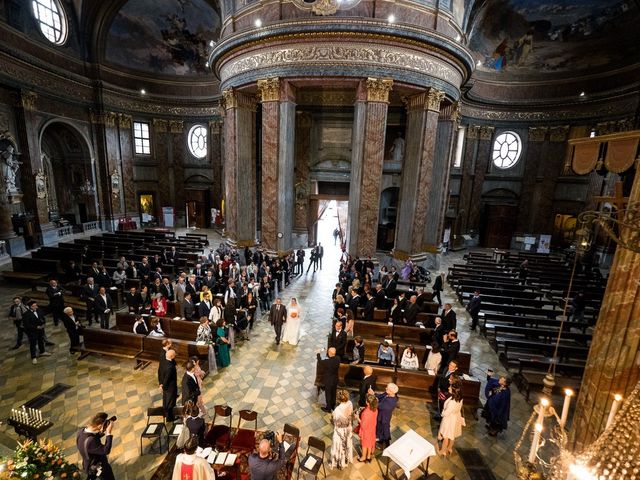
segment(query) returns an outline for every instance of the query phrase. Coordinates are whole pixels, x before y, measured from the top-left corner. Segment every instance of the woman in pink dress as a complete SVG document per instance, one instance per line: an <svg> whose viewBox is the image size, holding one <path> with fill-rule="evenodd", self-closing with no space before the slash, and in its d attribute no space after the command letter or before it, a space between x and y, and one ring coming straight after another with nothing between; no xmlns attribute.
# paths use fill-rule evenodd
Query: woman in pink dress
<svg viewBox="0 0 640 480"><path fill-rule="evenodd" d="M205 417L207 413L207 409L204 403L203 396L203 379L206 373L201 369L199 357L193 356L189 359L194 362L195 365L194 372L193 372L197 380L199 390L202 393L198 396L196 404L198 407L201 417Z"/></svg>
<svg viewBox="0 0 640 480"><path fill-rule="evenodd" d="M453 450L454 440L462 434L462 427L465 426L465 420L462 414L463 402L461 388L452 384L449 388L450 397L445 401L442 413L442 419L438 435L438 440L443 440L442 448L438 450L439 455L450 456Z"/></svg>
<svg viewBox="0 0 640 480"><path fill-rule="evenodd" d="M359 433L362 451L361 456L357 459L361 462L371 462L372 455L375 450L376 436L377 412L378 401L375 395L367 395L366 402L366 406L362 411L360 416Z"/></svg>

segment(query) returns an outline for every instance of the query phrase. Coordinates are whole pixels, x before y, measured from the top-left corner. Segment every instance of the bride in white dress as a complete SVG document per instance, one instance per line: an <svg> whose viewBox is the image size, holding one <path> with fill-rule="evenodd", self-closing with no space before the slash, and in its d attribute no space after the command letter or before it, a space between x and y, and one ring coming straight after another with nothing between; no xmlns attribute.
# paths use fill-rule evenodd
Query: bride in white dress
<svg viewBox="0 0 640 480"><path fill-rule="evenodd" d="M300 325L302 310L300 306L297 302L296 298L292 298L287 308L287 317L282 341L293 345L297 345L300 337Z"/></svg>

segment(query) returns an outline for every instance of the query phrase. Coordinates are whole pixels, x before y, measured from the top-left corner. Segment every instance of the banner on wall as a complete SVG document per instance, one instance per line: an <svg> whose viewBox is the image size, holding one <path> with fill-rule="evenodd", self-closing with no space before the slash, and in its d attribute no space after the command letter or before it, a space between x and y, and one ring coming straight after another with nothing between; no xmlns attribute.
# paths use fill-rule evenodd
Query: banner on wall
<svg viewBox="0 0 640 480"><path fill-rule="evenodd" d="M540 235L539 238L537 253L543 253L547 254L551 252L550 251L551 235Z"/></svg>
<svg viewBox="0 0 640 480"><path fill-rule="evenodd" d="M163 218L163 222L165 227L173 228L174 226L174 208L172 207L164 207L162 208Z"/></svg>

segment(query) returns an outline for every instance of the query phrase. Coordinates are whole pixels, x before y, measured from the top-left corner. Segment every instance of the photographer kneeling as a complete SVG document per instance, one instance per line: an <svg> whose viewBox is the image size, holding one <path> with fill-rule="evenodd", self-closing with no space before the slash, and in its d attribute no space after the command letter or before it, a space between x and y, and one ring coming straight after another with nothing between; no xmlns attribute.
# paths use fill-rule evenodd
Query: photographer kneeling
<svg viewBox="0 0 640 480"><path fill-rule="evenodd" d="M108 460L108 456L111 450L113 441L112 432L113 426L116 420L115 416L108 418L107 413L101 412L94 416L88 425L77 432L76 444L83 463L83 468L89 480L100 478L100 480L115 480L113 472ZM100 440L104 435L106 437L104 445Z"/></svg>
<svg viewBox="0 0 640 480"><path fill-rule="evenodd" d="M252 453L248 459L249 468L252 480L276 480L278 472L286 462L282 434L275 434L278 445L278 453L276 458L272 451L272 443L269 439L265 438L260 441L257 453Z"/></svg>

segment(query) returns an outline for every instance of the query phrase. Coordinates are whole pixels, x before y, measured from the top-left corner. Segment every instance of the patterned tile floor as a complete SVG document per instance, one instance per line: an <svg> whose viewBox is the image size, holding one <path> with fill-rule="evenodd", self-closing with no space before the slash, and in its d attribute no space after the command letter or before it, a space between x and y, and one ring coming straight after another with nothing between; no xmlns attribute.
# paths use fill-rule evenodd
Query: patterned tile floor
<svg viewBox="0 0 640 480"><path fill-rule="evenodd" d="M31 365L26 345L16 351L8 351L14 341L14 329L5 316L4 327L0 332L0 349L6 353L0 361L0 415L6 417L12 408L35 396L58 381L74 386L43 408L44 415L55 423L48 436L60 443L71 460L78 461L74 440L76 431L94 412L105 411L118 416L114 447L110 457L118 480L148 479L165 456L150 452L148 442L144 446L145 454L140 457L139 436L145 425L145 411L148 406L161 404L161 393L157 387L155 365L142 371L134 371L132 361L92 355L81 361L68 354L68 338L62 327L47 326L47 334L57 345L52 350L53 356L42 359L36 367ZM318 400L313 383L315 372L315 352L324 346L330 324L331 292L336 279L339 253L330 236L334 226L328 225L326 230L324 270L295 279L283 294L285 301L295 295L304 309L301 340L298 346L275 345L272 330L265 318L257 322L250 342L239 345L233 354L231 367L205 379L205 400L208 405L227 403L237 411L245 407L259 412L259 428L281 430L285 422L292 423L300 428L303 441L311 435L322 436L330 447L332 431L328 415L321 411L323 395ZM467 416L467 425L456 445L462 448L478 448L497 479L515 480L511 450L531 409L514 387L511 420L508 431L497 438L487 437L484 425ZM472 374L482 377L488 366L501 373L496 354L483 337L468 330L469 320L461 305L455 303L463 348L472 353ZM410 428L432 441L437 427L432 424L426 403L402 399L392 421L392 434L395 439ZM381 462L365 464L357 462L342 471L326 469L330 479L381 479L385 464ZM447 459L432 458L429 470L445 478L471 479L459 456L455 454ZM13 295L25 289L5 284L0 290L0 307L6 311ZM15 433L5 425L0 428L0 445L11 448L15 443ZM443 269L462 258L460 253L444 256ZM214 246L220 240L214 232L209 232ZM453 300L452 291L446 290L444 301ZM419 478L418 471L411 478Z"/></svg>

